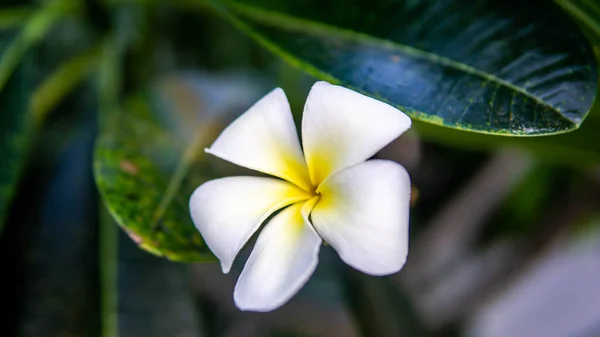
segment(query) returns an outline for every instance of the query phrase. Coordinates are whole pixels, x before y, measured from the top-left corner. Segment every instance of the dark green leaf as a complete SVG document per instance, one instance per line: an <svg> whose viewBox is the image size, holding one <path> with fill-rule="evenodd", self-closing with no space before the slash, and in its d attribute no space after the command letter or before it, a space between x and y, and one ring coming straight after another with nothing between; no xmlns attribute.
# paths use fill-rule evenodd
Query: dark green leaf
<svg viewBox="0 0 600 337"><path fill-rule="evenodd" d="M597 167L600 163L600 116L600 101L593 109L586 122L579 129L569 133L548 137L517 138L513 137L495 137L490 135L467 133L424 123L417 123L413 126L425 140L434 141L447 146L453 146L476 150L487 150L510 146L520 147L530 152L540 158L554 163L584 168Z"/></svg>
<svg viewBox="0 0 600 337"><path fill-rule="evenodd" d="M14 38L12 38L10 44L3 47L0 60L0 91L4 88L6 82L10 77L14 69L20 64L21 60L30 49L33 46L43 39L54 25L66 16L77 10L79 3L75 1L67 0L55 0L47 2L43 7L38 8L25 25Z"/></svg>
<svg viewBox="0 0 600 337"><path fill-rule="evenodd" d="M94 47L83 51L64 62L47 77L43 81L32 94L29 104L30 112L35 120L39 123L44 120L47 114L55 108L58 103L78 85L96 68L98 60L99 48Z"/></svg>
<svg viewBox="0 0 600 337"><path fill-rule="evenodd" d="M414 127L425 140L437 142L443 145L459 147L474 150L484 150L497 149L503 147L520 147L528 151L540 159L557 164L570 166L578 168L594 168L600 165L600 127L600 100L596 100L588 115L585 124L575 131L553 137L536 137L526 138L504 137L495 137L488 135L468 133L424 123L415 123ZM600 53L596 54L600 57Z"/></svg>
<svg viewBox="0 0 600 337"><path fill-rule="evenodd" d="M14 28L24 23L28 17L32 14L33 11L31 7L27 6L21 7L12 7L4 8L0 9L0 29L9 29Z"/></svg>
<svg viewBox="0 0 600 337"><path fill-rule="evenodd" d="M215 7L241 29L290 62L320 78L344 85L394 105L416 119L438 125L483 133L510 135L538 135L562 133L578 128L588 113L595 96L597 85L596 63L590 46L578 28L558 6L545 0L517 1L484 0L480 1L436 0L391 1L335 0L315 3L303 0L240 0L215 3Z"/></svg>

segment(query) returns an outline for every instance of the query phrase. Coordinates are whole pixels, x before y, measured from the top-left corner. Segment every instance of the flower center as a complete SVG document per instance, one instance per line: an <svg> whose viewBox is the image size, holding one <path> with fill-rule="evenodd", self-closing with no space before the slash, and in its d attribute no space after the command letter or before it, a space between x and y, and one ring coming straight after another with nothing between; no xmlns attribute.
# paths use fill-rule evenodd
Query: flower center
<svg viewBox="0 0 600 337"><path fill-rule="evenodd" d="M321 193L319 192L317 192L318 186L314 186L313 184L308 192L311 196L312 197L319 196L320 198Z"/></svg>

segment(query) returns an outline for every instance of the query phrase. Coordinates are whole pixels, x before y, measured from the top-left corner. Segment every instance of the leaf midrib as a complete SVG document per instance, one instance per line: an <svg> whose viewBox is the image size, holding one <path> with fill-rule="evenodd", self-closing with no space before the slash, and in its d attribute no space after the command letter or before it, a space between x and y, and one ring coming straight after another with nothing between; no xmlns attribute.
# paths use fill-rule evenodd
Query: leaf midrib
<svg viewBox="0 0 600 337"><path fill-rule="evenodd" d="M198 156L204 152L202 150L206 144L213 136L213 132L216 128L214 123L207 122L199 126L196 135L190 144L186 146L174 171L169 180L168 184L154 213L150 227L155 230L158 226L159 223L163 218L168 208L171 204L178 192L184 179L187 175L192 164L196 161Z"/></svg>
<svg viewBox="0 0 600 337"><path fill-rule="evenodd" d="M407 45L339 27L289 15L280 12L263 9L248 5L238 3L228 0L223 0L223 3L242 15L257 19L262 23L273 26L277 26L288 31L296 31L305 32L311 35L322 35L338 37L354 41L362 42L384 48L394 49L418 58L424 59L430 62L439 64L452 68L497 84L519 93L554 112L562 118L568 121L577 127L581 124L564 115L560 109L549 104L539 97L516 85L497 76L477 69L473 67L443 56Z"/></svg>

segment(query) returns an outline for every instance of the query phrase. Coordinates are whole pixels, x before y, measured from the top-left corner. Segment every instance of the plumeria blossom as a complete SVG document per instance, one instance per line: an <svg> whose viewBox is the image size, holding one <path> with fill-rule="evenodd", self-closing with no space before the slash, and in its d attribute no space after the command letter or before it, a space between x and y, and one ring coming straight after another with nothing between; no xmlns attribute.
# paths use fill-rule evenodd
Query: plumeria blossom
<svg viewBox="0 0 600 337"><path fill-rule="evenodd" d="M371 275L385 275L397 272L403 267L407 257L410 190L410 179L405 169L399 164L384 160L366 160L411 127L411 120L403 113L389 105L340 86L318 81L311 89L305 105L302 123L302 148L299 141L288 102L282 89L275 88L225 129L206 152L238 165L273 176L269 177L237 176L208 181L196 189L190 200L191 216L207 245L220 261L223 272L228 273L237 254L265 220L278 211L263 227L234 289L234 302L241 310L270 311L284 304L305 284L316 268L320 246L324 240L335 249L343 261L358 270Z"/></svg>

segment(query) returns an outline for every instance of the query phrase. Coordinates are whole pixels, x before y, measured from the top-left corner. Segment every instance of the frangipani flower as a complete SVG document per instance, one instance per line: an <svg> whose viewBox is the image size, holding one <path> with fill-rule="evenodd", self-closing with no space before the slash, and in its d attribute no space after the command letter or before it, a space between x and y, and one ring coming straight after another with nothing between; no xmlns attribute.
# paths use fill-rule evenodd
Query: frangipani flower
<svg viewBox="0 0 600 337"><path fill-rule="evenodd" d="M284 304L305 284L316 268L320 246L324 240L335 249L343 261L358 270L371 275L385 275L397 272L403 267L407 257L410 186L409 176L401 165L387 160L366 160L411 127L411 121L406 115L389 105L342 87L319 81L312 88L306 102L302 123L302 149L299 141L287 99L282 89L278 88L267 94L224 130L207 152L235 164L274 176L273 178L244 176L222 178L206 182L196 189L190 200L191 216L207 245L220 261L223 272L228 273L237 254L264 221L277 211L281 210L265 225L239 278L234 291L234 302L241 310L270 311Z"/></svg>

